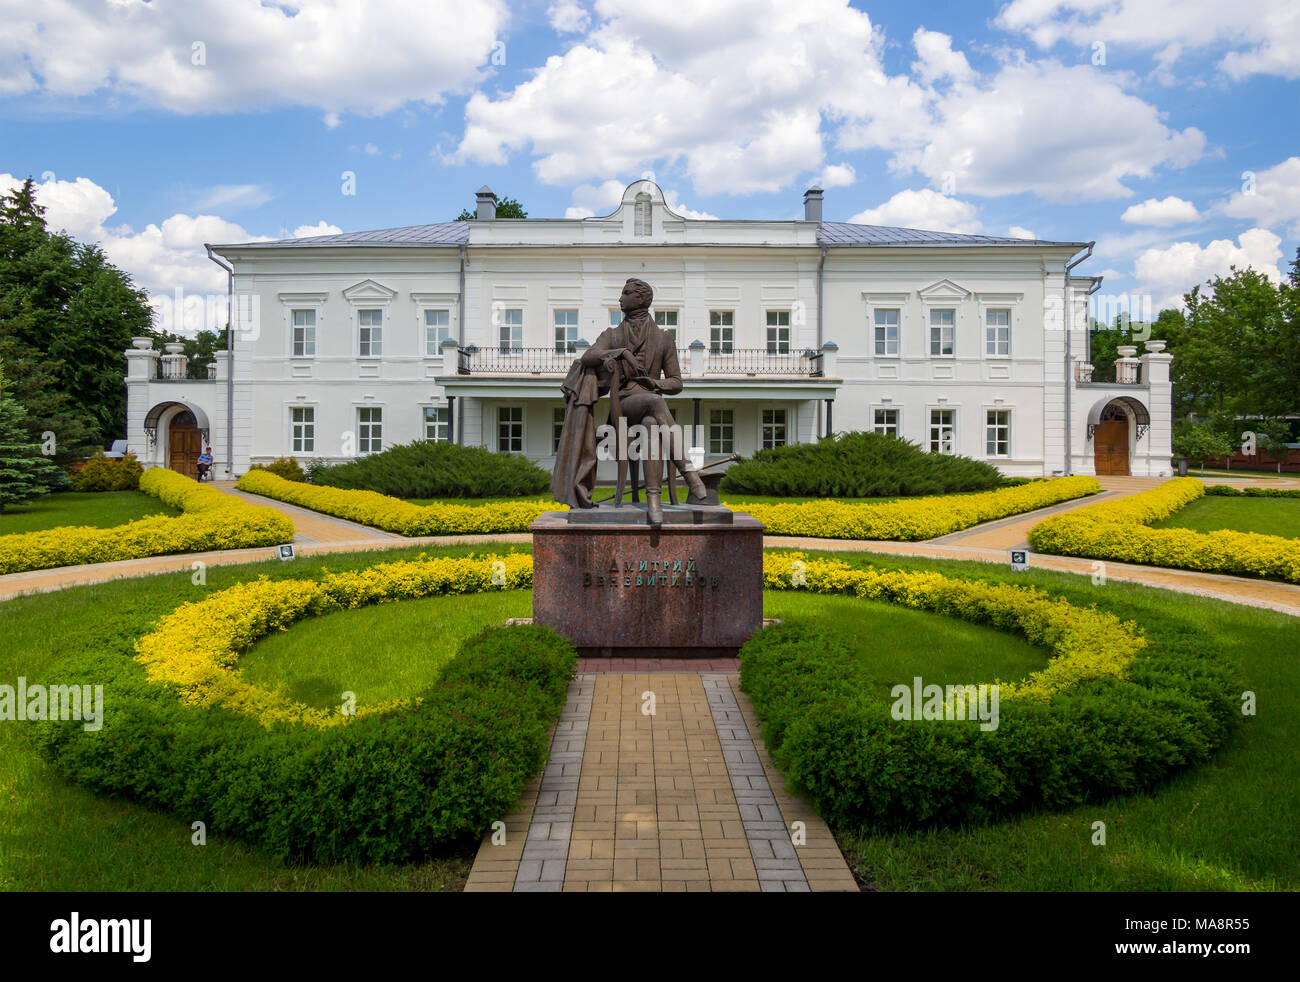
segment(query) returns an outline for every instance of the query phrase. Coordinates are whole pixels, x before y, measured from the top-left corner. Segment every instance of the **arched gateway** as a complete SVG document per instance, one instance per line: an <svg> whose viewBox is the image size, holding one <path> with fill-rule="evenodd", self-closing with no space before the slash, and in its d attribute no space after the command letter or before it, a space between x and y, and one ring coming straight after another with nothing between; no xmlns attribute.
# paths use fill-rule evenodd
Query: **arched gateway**
<svg viewBox="0 0 1300 982"><path fill-rule="evenodd" d="M146 416L144 428L153 452L152 460L188 477L198 477L197 462L205 442L209 440L209 425L206 415L196 406L175 401L167 401L155 405Z"/></svg>
<svg viewBox="0 0 1300 982"><path fill-rule="evenodd" d="M1093 445L1095 474L1099 476L1127 476L1131 473L1130 460L1137 443L1150 426L1150 416L1145 406L1135 397L1123 396L1098 403L1089 415L1088 434Z"/></svg>

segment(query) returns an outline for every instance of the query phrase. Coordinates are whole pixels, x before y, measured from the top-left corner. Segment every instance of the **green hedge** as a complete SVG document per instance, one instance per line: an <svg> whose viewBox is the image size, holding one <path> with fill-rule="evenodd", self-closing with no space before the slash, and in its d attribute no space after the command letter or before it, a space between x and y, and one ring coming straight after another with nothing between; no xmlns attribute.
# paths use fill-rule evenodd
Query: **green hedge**
<svg viewBox="0 0 1300 982"><path fill-rule="evenodd" d="M1223 485L1211 485L1206 487L1205 492L1206 496L1220 496L1274 498L1300 498L1300 489L1290 489L1256 488L1252 487L1240 488Z"/></svg>
<svg viewBox="0 0 1300 982"><path fill-rule="evenodd" d="M355 490L370 490L398 498L455 498L510 497L532 494L549 489L552 476L521 455L494 452L478 447L468 447L442 442L422 441L401 445L342 464L329 465L315 462L309 466L307 475L312 484Z"/></svg>
<svg viewBox="0 0 1300 982"><path fill-rule="evenodd" d="M727 469L720 488L725 492L797 497L890 497L928 495L992 489L1002 485L1003 475L992 465L964 457L927 453L911 442L869 432L844 433L813 443L789 445L758 451L753 458L738 463Z"/></svg>
<svg viewBox="0 0 1300 982"><path fill-rule="evenodd" d="M206 821L209 835L228 835L257 845L279 859L318 862L402 862L478 836L517 804L525 782L540 771L547 757L549 727L558 716L577 657L570 642L544 627L493 628L466 642L418 704L383 715L357 717L344 726L322 729L292 724L264 728L253 718L228 711L182 707L171 686L147 682L143 668L132 658L131 638L112 650L85 651L65 658L51 670L50 683L104 684L103 729L88 733L78 721L40 723L35 730L43 752L61 773L93 791L174 811L183 822Z"/></svg>
<svg viewBox="0 0 1300 982"><path fill-rule="evenodd" d="M134 455L128 452L122 458L109 458L102 451L95 454L79 468L71 471L69 477L70 489L75 492L98 492L138 490L143 468Z"/></svg>
<svg viewBox="0 0 1300 982"><path fill-rule="evenodd" d="M997 729L984 732L976 723L895 721L888 687L872 675L869 661L854 656L849 641L808 622L791 622L762 630L741 649L741 686L752 700L777 765L808 794L820 814L834 826L866 825L878 829L980 823L1037 807L1060 808L1147 789L1179 769L1207 759L1241 718L1237 672L1208 645L1189 635L1172 644L1154 641L1137 656L1126 678L1086 682L1054 694L1048 703L1003 701Z"/></svg>

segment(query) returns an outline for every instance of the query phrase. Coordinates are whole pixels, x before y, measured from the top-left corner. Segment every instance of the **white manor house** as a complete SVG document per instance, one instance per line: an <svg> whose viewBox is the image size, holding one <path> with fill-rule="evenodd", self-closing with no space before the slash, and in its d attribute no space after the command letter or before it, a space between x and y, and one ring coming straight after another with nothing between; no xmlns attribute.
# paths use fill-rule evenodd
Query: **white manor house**
<svg viewBox="0 0 1300 982"><path fill-rule="evenodd" d="M656 322L676 336L685 389L668 404L706 461L850 429L896 434L929 450L988 460L1008 475L1117 474L1163 476L1171 473L1170 356L1159 341L1120 350L1115 383L1092 383L1087 334L1089 300L1101 278L1072 275L1093 244L954 234L822 221L822 190L805 193L803 220L691 220L674 213L653 181L631 184L611 215L581 219L497 219L494 193L479 190L476 220L208 247L209 257L227 269L234 316L233 349L194 380L177 345L161 355L143 338L127 353L128 446L144 464L192 473L201 442L212 446L218 479L283 456L340 461L418 439L446 440L524 455L550 468L564 411L559 384L577 352L620 318L618 296L629 275L652 283Z"/></svg>

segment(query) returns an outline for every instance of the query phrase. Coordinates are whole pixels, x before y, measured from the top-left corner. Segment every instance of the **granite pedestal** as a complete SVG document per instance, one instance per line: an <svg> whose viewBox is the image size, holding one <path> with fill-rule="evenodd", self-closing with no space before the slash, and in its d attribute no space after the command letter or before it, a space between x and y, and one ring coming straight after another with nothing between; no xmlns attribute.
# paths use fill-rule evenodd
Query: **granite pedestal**
<svg viewBox="0 0 1300 982"><path fill-rule="evenodd" d="M574 641L582 657L729 658L762 623L762 524L744 512L698 518L687 509L664 505L665 523L657 532L646 523L644 509L625 504L618 509L600 508L587 513L545 512L533 525L533 623L547 625Z"/></svg>

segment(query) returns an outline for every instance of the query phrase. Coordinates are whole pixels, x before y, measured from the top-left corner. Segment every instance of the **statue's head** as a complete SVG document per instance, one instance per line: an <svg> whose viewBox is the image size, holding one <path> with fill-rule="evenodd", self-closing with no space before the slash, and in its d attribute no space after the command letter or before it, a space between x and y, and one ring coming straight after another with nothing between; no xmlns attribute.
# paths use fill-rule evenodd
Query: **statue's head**
<svg viewBox="0 0 1300 982"><path fill-rule="evenodd" d="M653 288L646 282L636 278L629 278L624 287L620 299L620 306L625 314L631 311L648 308L651 304L653 299Z"/></svg>

